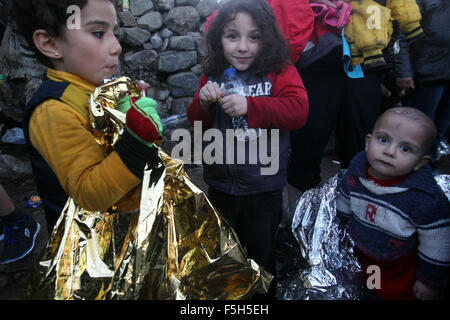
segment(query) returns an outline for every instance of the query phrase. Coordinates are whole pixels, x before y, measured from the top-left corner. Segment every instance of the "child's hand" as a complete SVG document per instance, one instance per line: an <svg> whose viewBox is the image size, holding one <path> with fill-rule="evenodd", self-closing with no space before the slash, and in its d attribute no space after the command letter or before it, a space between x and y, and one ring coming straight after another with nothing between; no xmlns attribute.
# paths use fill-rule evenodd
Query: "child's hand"
<svg viewBox="0 0 450 320"><path fill-rule="evenodd" d="M199 104L203 111L207 111L210 105L218 101L218 99L224 95L224 93L216 82L209 82L201 88L199 94Z"/></svg>
<svg viewBox="0 0 450 320"><path fill-rule="evenodd" d="M247 99L246 97L238 94L231 94L233 95L226 96L222 98L222 102L221 102L224 112L232 117L237 117L241 116L246 115L248 110Z"/></svg>
<svg viewBox="0 0 450 320"><path fill-rule="evenodd" d="M440 291L436 289L431 288L425 285L418 280L417 279L413 287L413 292L415 296L418 300L436 300L440 299Z"/></svg>
<svg viewBox="0 0 450 320"><path fill-rule="evenodd" d="M126 113L126 125L130 132L137 138L149 146L162 135L163 129L160 118L156 110L157 103L153 99L146 97L136 100L126 95L117 102L116 109L122 112Z"/></svg>

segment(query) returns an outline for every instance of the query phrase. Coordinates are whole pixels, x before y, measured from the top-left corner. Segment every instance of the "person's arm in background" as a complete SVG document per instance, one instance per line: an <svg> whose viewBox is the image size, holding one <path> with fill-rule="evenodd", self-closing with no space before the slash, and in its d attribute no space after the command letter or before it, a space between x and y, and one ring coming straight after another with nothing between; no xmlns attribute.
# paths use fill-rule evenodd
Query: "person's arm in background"
<svg viewBox="0 0 450 320"><path fill-rule="evenodd" d="M414 83L414 74L412 66L410 59L409 50L409 46L403 34L400 33L398 42L400 51L394 55L394 68L396 76L396 83L398 88L405 90L409 88L413 89L415 88Z"/></svg>
<svg viewBox="0 0 450 320"><path fill-rule="evenodd" d="M289 42L291 49L291 57L293 64L297 61L304 50L308 41L309 40L314 29L314 16L310 4L311 0L267 0L272 9L281 31L286 40ZM324 1L329 2L332 7L336 7L331 2L324 0Z"/></svg>

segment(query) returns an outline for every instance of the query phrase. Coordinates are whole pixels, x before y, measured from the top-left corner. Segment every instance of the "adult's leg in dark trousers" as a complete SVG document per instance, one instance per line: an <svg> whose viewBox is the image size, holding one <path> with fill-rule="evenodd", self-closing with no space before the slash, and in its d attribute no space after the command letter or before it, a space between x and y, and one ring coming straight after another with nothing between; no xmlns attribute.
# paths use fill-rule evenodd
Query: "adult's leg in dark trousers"
<svg viewBox="0 0 450 320"><path fill-rule="evenodd" d="M301 74L302 79L305 85L308 94L309 104L309 113L307 122L303 128L291 132L291 152L288 170L288 183L300 190L306 190L317 186L320 182L320 166L324 150L329 140L331 133L335 126L339 109L342 102L343 90L342 75L338 73L309 72Z"/></svg>
<svg viewBox="0 0 450 320"><path fill-rule="evenodd" d="M437 143L444 138L445 134L450 127L450 81L447 82L446 90L442 99L439 106L435 116L435 121L437 128L439 141Z"/></svg>
<svg viewBox="0 0 450 320"><path fill-rule="evenodd" d="M432 157L433 161L436 160L436 154L439 144L450 124L450 81L439 81L435 82L422 84L417 82L415 91L413 90L408 101L410 107L416 108L422 111L430 117L435 122L437 129L437 136L433 148Z"/></svg>
<svg viewBox="0 0 450 320"><path fill-rule="evenodd" d="M379 116L382 102L381 87L382 74L378 71L373 71L369 72L365 71L364 78L353 79L345 76L343 80L346 84L346 98L340 112L336 130L336 150L341 164L341 168L348 168L351 160L357 153L365 149L365 136L372 131L373 126Z"/></svg>

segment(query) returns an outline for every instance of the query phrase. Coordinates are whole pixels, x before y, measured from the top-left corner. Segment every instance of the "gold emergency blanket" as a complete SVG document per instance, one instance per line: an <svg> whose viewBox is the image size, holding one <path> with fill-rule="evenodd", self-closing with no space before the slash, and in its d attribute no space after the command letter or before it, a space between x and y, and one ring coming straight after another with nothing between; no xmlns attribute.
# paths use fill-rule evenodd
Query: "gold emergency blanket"
<svg viewBox="0 0 450 320"><path fill-rule="evenodd" d="M246 299L257 293L266 293L273 276L252 260L248 259L231 226L218 214L202 191L195 186L184 170L182 161L173 159L159 147L160 164L155 167L145 168L139 213L117 213L113 208L106 212L94 212L85 210L69 199L55 227L48 244L31 279L28 290L30 298L47 299ZM125 114L113 109L115 102L126 93L139 98L140 94L128 78L122 77L100 87L91 96L92 127L96 129L99 143L105 148L105 153L111 152L114 144L124 129Z"/></svg>

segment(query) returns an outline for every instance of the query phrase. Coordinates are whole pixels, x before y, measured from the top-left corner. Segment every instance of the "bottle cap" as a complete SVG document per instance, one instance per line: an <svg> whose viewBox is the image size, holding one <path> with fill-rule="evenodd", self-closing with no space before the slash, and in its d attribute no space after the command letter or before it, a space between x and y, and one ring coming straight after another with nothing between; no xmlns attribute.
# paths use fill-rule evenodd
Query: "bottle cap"
<svg viewBox="0 0 450 320"><path fill-rule="evenodd" d="M224 74L226 77L232 75L236 75L237 73L236 69L233 67L229 67L231 68L227 68L224 72Z"/></svg>

